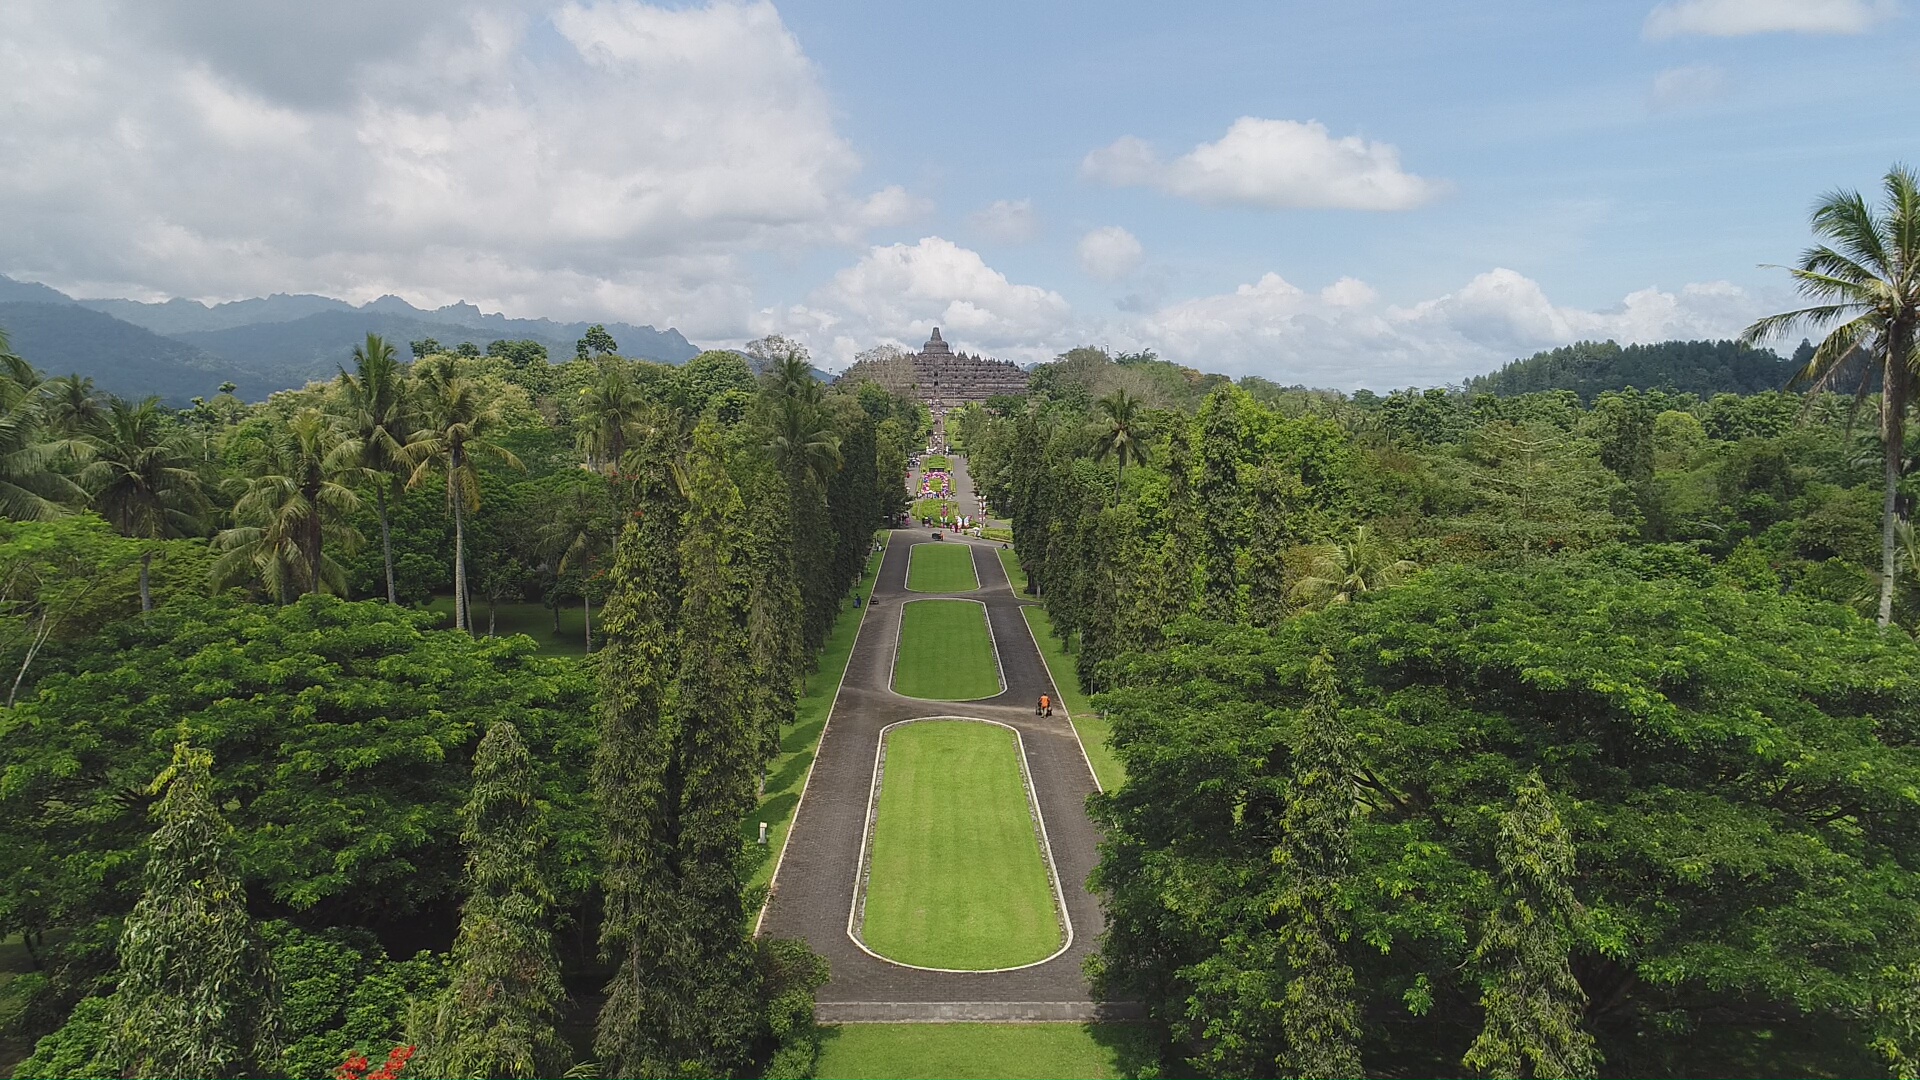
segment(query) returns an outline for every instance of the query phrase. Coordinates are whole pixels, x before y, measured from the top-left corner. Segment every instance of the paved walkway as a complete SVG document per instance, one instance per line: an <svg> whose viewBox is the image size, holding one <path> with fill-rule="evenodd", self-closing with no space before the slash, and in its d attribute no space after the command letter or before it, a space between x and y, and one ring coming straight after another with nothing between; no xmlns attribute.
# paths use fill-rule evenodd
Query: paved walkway
<svg viewBox="0 0 1920 1080"><path fill-rule="evenodd" d="M890 679L903 602L935 594L908 593L905 584L911 545L930 541L930 529L913 528L894 532L782 856L761 931L774 936L804 938L832 964L832 979L816 996L821 1021L1085 1020L1129 1014L1092 1001L1081 968L1103 928L1102 911L1085 884L1096 862L1098 835L1083 806L1096 784L1078 739L1060 709L1049 719L1034 716L1034 703L1043 692L1058 698L992 543L948 539L970 546L980 590L949 595L984 601L1007 688L994 698L964 703L911 699L892 693ZM849 929L880 730L894 721L933 716L963 716L998 721L1018 728L1071 921L1072 941L1062 954L1044 963L1011 971L983 973L933 972L899 965L869 954L851 939Z"/></svg>

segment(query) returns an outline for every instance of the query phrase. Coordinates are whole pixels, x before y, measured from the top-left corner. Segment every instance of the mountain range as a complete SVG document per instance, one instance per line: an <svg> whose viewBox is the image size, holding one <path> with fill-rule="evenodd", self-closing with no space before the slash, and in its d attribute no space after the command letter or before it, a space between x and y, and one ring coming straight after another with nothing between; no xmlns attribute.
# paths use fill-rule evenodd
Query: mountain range
<svg viewBox="0 0 1920 1080"><path fill-rule="evenodd" d="M77 299L43 284L0 277L0 323L14 351L50 375L73 373L91 377L100 389L126 397L158 396L176 406L195 396L210 396L222 382L232 381L243 399L258 400L273 392L334 375L368 333L380 333L404 353L409 342L431 337L450 347L468 341L482 348L497 339L534 340L546 345L555 363L569 359L590 324L491 315L464 301L427 311L391 294L360 305L312 294L279 294L212 305L182 298L152 303L119 298ZM611 322L604 324L626 356L678 364L701 351L676 330Z"/></svg>

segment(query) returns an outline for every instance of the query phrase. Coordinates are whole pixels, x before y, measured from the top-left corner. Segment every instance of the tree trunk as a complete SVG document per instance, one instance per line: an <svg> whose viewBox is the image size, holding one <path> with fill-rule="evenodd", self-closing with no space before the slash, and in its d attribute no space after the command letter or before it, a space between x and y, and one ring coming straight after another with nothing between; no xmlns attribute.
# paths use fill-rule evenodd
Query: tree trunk
<svg viewBox="0 0 1920 1080"><path fill-rule="evenodd" d="M590 654L592 647L591 599L589 595L583 588L583 612L584 616L586 649Z"/></svg>
<svg viewBox="0 0 1920 1080"><path fill-rule="evenodd" d="M142 612L146 613L152 611L152 602L150 586L150 566L154 553L150 550L142 552L139 575L139 590Z"/></svg>
<svg viewBox="0 0 1920 1080"><path fill-rule="evenodd" d="M381 477L376 486L376 509L381 535L384 568L388 603L397 605L397 592L390 533L390 523L387 505L385 477Z"/></svg>
<svg viewBox="0 0 1920 1080"><path fill-rule="evenodd" d="M1903 363L1895 363L1906 354L1897 341L1888 343L1894 350L1884 369L1882 410L1883 460L1883 509L1881 577L1877 623L1883 628L1891 624L1895 579L1898 513L1897 499L1904 449L1905 386L1908 375Z"/></svg>
<svg viewBox="0 0 1920 1080"><path fill-rule="evenodd" d="M455 566L454 601L457 630L470 630L471 626L466 606L467 598L466 568L464 558L464 525L461 501L456 495L453 501L453 513L455 528Z"/></svg>
<svg viewBox="0 0 1920 1080"><path fill-rule="evenodd" d="M491 593L488 595L489 603L489 627L487 636L490 638L496 637L497 601L497 596Z"/></svg>

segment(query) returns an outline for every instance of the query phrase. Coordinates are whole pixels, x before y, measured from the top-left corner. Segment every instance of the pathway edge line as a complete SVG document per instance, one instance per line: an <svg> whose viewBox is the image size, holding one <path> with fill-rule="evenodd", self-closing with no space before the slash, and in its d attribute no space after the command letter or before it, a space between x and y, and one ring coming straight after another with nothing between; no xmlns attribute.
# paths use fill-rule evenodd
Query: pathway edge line
<svg viewBox="0 0 1920 1080"><path fill-rule="evenodd" d="M853 642L849 646L848 659L842 670L810 762L800 796L797 801L772 872L754 926L753 937L759 938L779 880L779 875L807 794L810 789L811 779L820 757L819 746L824 743L842 690L852 663L865 622L872 609L870 600L864 605ZM875 586L876 590L891 547L891 530L888 543L882 550L880 564L875 571ZM860 582L856 580L855 587L857 597Z"/></svg>
<svg viewBox="0 0 1920 1080"><path fill-rule="evenodd" d="M1094 767L1076 725L1072 724L1071 711L1059 694L1059 682L1044 651L1038 644L1037 635L1026 613L1029 608L1045 609L1040 604L1021 604L1021 620L1026 627L1043 666L1047 671L1060 707L1065 714L1071 731L1094 784L1096 792L1104 794L1104 787Z"/></svg>
<svg viewBox="0 0 1920 1080"><path fill-rule="evenodd" d="M1070 950L1075 939L1075 932L1037 791L1022 734L1018 728L1001 721L955 714L906 718L883 726L877 734L874 767L860 857L855 867L854 892L847 923L847 937L862 951L882 962L906 969L951 974L993 974L1025 970L1052 962ZM855 924L864 907L865 893L862 880L867 871L867 851L874 835L874 818L879 801L886 736L895 728L914 723L940 720L978 722L1004 728L1014 735L1030 812L1039 829L1042 852L1045 859L1056 911L1064 930L1061 948L1044 958L1024 964L991 969L952 969L910 964L880 954L866 945L857 932Z"/></svg>

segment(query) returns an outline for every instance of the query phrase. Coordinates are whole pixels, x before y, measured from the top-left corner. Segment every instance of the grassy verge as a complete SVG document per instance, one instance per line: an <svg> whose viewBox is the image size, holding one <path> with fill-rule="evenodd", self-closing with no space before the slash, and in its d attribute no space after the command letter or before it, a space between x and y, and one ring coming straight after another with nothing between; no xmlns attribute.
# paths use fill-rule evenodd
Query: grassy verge
<svg viewBox="0 0 1920 1080"><path fill-rule="evenodd" d="M960 701L992 697L1001 692L996 658L983 606L973 601L929 599L905 602L892 686L900 695L926 699Z"/></svg>
<svg viewBox="0 0 1920 1080"><path fill-rule="evenodd" d="M1080 686L1074 659L1065 652L1061 642L1053 633L1049 616L1043 608L1036 605L1022 608L1044 660L1103 789L1111 792L1124 783L1126 771L1109 747L1110 726L1105 717L1096 713Z"/></svg>
<svg viewBox="0 0 1920 1080"><path fill-rule="evenodd" d="M758 851L760 860L748 882L750 889L767 885L789 829L819 741L846 668L865 608L848 607L842 612L818 658L818 669L809 677L806 694L796 703L796 720L783 731L780 752L769 767L768 779L758 808L742 826L742 836L750 845L757 841L758 822L769 823L769 844ZM870 596L884 552L872 554L856 594L864 598Z"/></svg>
<svg viewBox="0 0 1920 1080"><path fill-rule="evenodd" d="M1028 586L1028 577L1018 559L1016 552L1010 548L998 548L997 552L1008 576L1015 595L1024 595Z"/></svg>
<svg viewBox="0 0 1920 1080"><path fill-rule="evenodd" d="M887 736L885 767L874 834L862 938L871 949L894 960L920 966L977 970L1015 966L1042 960L1060 947L1061 937L1052 890L1036 836L1013 732L993 724L945 719L912 723L893 729Z"/></svg>
<svg viewBox="0 0 1920 1080"><path fill-rule="evenodd" d="M556 634L552 610L538 603L500 603L497 607L494 626L496 635L526 634L537 642L543 654L585 656L584 613L581 605L576 601L560 609L559 630ZM452 596L443 596L431 601L427 609L443 617L445 628L453 628ZM488 606L484 598L474 598L472 612L478 633L485 636L488 626ZM595 606L596 648L600 644L599 609Z"/></svg>
<svg viewBox="0 0 1920 1080"><path fill-rule="evenodd" d="M928 593L954 593L976 591L980 586L974 569L971 546L963 543L927 543L914 544L910 549L910 560L906 588L910 591Z"/></svg>
<svg viewBox="0 0 1920 1080"><path fill-rule="evenodd" d="M1152 1073L1153 1049L1150 1032L1145 1026L1121 1024L953 1024L871 1024L843 1025L827 1029L816 1075L824 1080L916 1080L984 1078L1120 1078Z"/></svg>

